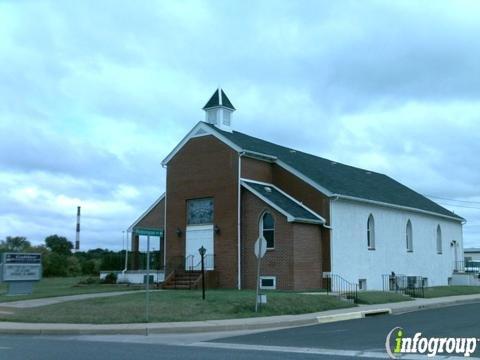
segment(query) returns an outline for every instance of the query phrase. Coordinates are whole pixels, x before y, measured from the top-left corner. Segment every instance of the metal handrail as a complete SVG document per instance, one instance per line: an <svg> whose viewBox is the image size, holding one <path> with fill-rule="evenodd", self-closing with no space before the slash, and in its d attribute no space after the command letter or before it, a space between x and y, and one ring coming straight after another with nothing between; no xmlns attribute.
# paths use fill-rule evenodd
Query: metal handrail
<svg viewBox="0 0 480 360"><path fill-rule="evenodd" d="M352 301L357 304L358 300L358 285L349 281L345 279L341 276L337 274L333 274L327 273L329 274L323 274L323 278L328 280L326 288L327 294L331 292L336 294L341 297L347 300Z"/></svg>
<svg viewBox="0 0 480 360"><path fill-rule="evenodd" d="M392 291L399 292L412 297L425 297L425 278L421 276L409 276L401 274L394 274L382 274L383 286L383 291Z"/></svg>
<svg viewBox="0 0 480 360"><path fill-rule="evenodd" d="M468 260L466 261L456 261L454 264L454 272L476 273L480 273L480 261Z"/></svg>
<svg viewBox="0 0 480 360"><path fill-rule="evenodd" d="M215 255L213 254L209 254L204 256L204 265L205 269L209 269L214 268L215 264L214 259L215 259ZM197 271L201 270L201 260L195 265L190 267L190 270L193 271ZM189 255L192 256L192 261L193 259L193 255Z"/></svg>

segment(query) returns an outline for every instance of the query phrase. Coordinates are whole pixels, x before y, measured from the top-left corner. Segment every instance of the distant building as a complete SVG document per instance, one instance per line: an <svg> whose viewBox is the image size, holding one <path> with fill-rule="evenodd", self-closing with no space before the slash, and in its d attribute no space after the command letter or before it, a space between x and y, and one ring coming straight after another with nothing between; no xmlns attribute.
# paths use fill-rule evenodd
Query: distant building
<svg viewBox="0 0 480 360"><path fill-rule="evenodd" d="M382 174L346 165L276 144L232 130L232 115L235 109L225 93L218 89L203 108L206 113L206 121L198 122L163 161L166 171L166 192L130 229L133 233L133 250L138 249L138 239L133 229L149 217L155 216L153 227L163 229L162 248L165 260L167 279L186 271L198 269L199 259L198 249L203 245L207 250L207 268L214 276L217 286L224 288L255 288L256 260L253 250L255 240L262 234L267 242L267 251L262 263L262 287L290 290L318 289L325 285L326 275L335 275L366 289L382 289L391 272L419 278L430 286L448 284L457 262L463 260L463 242L462 227L464 219L387 176ZM296 133L292 125L292 137ZM323 131L319 127L311 131Z"/></svg>
<svg viewBox="0 0 480 360"><path fill-rule="evenodd" d="M466 248L465 247L464 252L465 261L473 261L480 262L480 248Z"/></svg>

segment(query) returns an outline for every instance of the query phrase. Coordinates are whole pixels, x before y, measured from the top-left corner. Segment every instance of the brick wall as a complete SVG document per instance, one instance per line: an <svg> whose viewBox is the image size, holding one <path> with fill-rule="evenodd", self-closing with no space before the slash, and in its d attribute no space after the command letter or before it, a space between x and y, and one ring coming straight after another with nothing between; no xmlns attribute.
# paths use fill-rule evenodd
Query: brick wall
<svg viewBox="0 0 480 360"><path fill-rule="evenodd" d="M254 195L247 190L242 189L242 229L241 233L242 237L242 288L254 289L256 286L257 262L254 252L254 244L259 236L259 224L260 216L266 211L270 212L274 218L275 222L275 250L268 250L262 259L261 268L261 275L266 276L277 276L277 289L293 290L293 225L287 222L286 217L267 205Z"/></svg>
<svg viewBox="0 0 480 360"><path fill-rule="evenodd" d="M322 256L321 251L321 228L319 225L296 223L293 225L294 241L294 290L319 289L321 286L322 268L321 263Z"/></svg>
<svg viewBox="0 0 480 360"><path fill-rule="evenodd" d="M272 163L251 158L243 156L241 160L241 166L242 178L250 179L265 182L272 183L273 179L272 174Z"/></svg>
<svg viewBox="0 0 480 360"><path fill-rule="evenodd" d="M150 228L164 228L165 202L165 198L164 198L155 206L139 221L135 227Z"/></svg>
<svg viewBox="0 0 480 360"><path fill-rule="evenodd" d="M186 201L190 199L209 197L214 198L214 222L220 229L220 234L214 234L215 269L219 272L219 286L225 288L233 288L237 286L237 226L238 166L238 154L229 147L211 135L190 139L184 146L169 162L167 168L167 193L166 204L167 208L166 235L167 273L173 269L168 267L173 257L185 257L186 209ZM179 238L176 233L177 227L183 232Z"/></svg>

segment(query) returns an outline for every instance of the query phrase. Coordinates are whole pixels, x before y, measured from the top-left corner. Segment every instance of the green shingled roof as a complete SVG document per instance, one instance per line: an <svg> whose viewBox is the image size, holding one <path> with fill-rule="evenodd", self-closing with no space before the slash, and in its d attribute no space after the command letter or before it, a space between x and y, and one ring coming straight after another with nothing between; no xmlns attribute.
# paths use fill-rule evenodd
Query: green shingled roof
<svg viewBox="0 0 480 360"><path fill-rule="evenodd" d="M282 146L260 139L235 131L231 132L223 131L211 124L207 124L226 138L244 150L266 154L277 158L312 180L319 185L334 194L358 198L418 209L456 218L460 220L464 219L386 175L350 166Z"/></svg>
<svg viewBox="0 0 480 360"><path fill-rule="evenodd" d="M236 110L222 89L217 89L203 108L203 110L216 107L221 106L228 108L232 110ZM221 95L221 100L220 97L220 93Z"/></svg>
<svg viewBox="0 0 480 360"><path fill-rule="evenodd" d="M250 188L263 199L265 199L291 216L293 221L302 221L319 223L323 223L324 221L320 216L316 215L310 211L304 206L296 202L280 191L272 184L254 182L246 180L242 180L242 185Z"/></svg>

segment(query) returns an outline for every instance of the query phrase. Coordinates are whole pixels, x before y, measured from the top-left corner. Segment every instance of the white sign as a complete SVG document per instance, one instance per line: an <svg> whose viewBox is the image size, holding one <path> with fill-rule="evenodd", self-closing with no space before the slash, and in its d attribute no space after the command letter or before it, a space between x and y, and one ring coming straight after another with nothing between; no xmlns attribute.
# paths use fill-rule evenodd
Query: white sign
<svg viewBox="0 0 480 360"><path fill-rule="evenodd" d="M261 258L265 255L267 247L267 244L265 239L262 234L256 241L254 247L254 251L257 258L259 257Z"/></svg>
<svg viewBox="0 0 480 360"><path fill-rule="evenodd" d="M41 265L33 264L5 264L3 271L3 281L37 281L41 279Z"/></svg>
<svg viewBox="0 0 480 360"><path fill-rule="evenodd" d="M37 281L41 279L42 272L41 255L32 253L4 253L2 261L2 281Z"/></svg>

